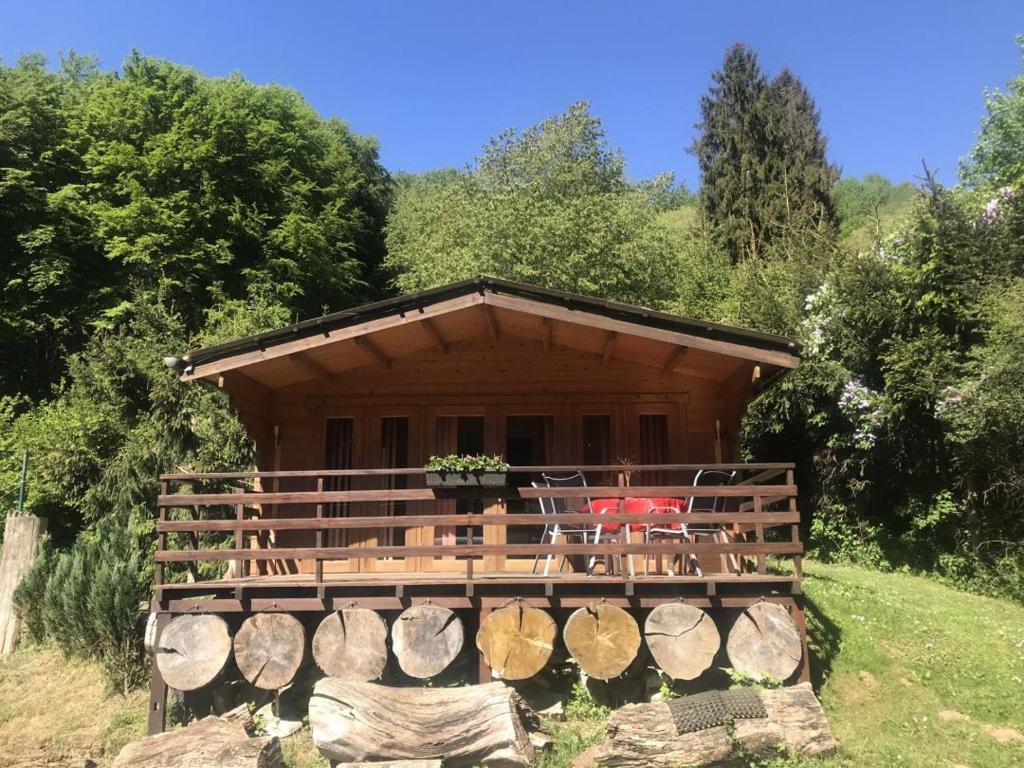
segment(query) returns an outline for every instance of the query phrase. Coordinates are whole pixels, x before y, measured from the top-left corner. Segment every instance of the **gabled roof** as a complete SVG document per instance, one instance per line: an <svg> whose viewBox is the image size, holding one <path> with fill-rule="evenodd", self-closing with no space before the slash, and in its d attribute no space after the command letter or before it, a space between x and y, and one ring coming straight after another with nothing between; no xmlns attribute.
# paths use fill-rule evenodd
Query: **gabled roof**
<svg viewBox="0 0 1024 768"><path fill-rule="evenodd" d="M400 296L325 315L259 334L188 352L183 359L187 365L186 376L195 368L249 353L267 351L277 346L311 337L322 337L341 330L390 316L420 313L428 307L450 300L475 294L519 298L579 313L577 322L587 324L586 314L648 328L678 333L691 337L762 351L765 362L787 368L797 367L801 348L793 339L727 325L692 319L647 308L485 276L480 276L439 287Z"/></svg>

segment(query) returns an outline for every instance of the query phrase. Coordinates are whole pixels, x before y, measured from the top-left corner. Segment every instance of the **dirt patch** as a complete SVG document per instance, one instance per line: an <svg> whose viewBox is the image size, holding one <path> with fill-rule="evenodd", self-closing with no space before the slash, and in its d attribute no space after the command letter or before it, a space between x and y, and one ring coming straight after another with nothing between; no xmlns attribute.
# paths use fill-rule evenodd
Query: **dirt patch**
<svg viewBox="0 0 1024 768"><path fill-rule="evenodd" d="M962 722L972 720L969 716L954 710L939 710L937 714L938 719L945 722Z"/></svg>
<svg viewBox="0 0 1024 768"><path fill-rule="evenodd" d="M861 681L867 689L872 689L877 688L878 682L874 675L865 670L860 672L858 676Z"/></svg>
<svg viewBox="0 0 1024 768"><path fill-rule="evenodd" d="M1005 744L1024 741L1024 734L1014 728L1006 726L997 726L989 724L984 724L981 729L1000 744Z"/></svg>

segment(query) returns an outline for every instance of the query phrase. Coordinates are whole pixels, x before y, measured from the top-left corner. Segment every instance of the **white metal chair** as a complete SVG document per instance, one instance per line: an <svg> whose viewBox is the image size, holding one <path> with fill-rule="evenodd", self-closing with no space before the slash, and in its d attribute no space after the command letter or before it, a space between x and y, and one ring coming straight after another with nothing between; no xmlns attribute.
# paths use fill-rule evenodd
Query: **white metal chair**
<svg viewBox="0 0 1024 768"><path fill-rule="evenodd" d="M691 542L700 537L710 537L714 540L726 544L730 541L725 526L719 523L688 524L681 521L677 529L669 526L648 525L646 529L645 542L650 543L656 538L667 538L678 537ZM736 471L708 470L700 470L695 477L693 485L697 487L722 486L731 484L736 475ZM719 513L724 510L725 496L706 496L704 497L690 497L686 512ZM691 566L698 576L704 576L697 558L692 552L689 556ZM728 557L734 570L739 573L739 563L735 553L730 553ZM645 555L645 575L647 575L649 558ZM685 520L685 513L675 518ZM669 575L674 575L670 564ZM667 508L674 512L680 512L673 508Z"/></svg>
<svg viewBox="0 0 1024 768"><path fill-rule="evenodd" d="M599 522L594 525L581 524L577 525L568 525L555 522L545 524L540 543L556 544L559 537L564 536L567 542L572 538L577 538L584 544L599 544L603 526ZM581 471L569 476L559 477L542 475L544 482L532 482L531 485L536 488L569 487L586 487L586 481ZM541 515L550 515L569 512L565 498L547 497L539 497ZM547 554L543 576L549 575L553 554ZM588 560L586 569L587 575L591 575L596 561L596 554ZM539 552L535 557L532 570L535 574L540 556ZM593 512L591 499L585 498L588 511ZM587 540L592 535L592 541Z"/></svg>

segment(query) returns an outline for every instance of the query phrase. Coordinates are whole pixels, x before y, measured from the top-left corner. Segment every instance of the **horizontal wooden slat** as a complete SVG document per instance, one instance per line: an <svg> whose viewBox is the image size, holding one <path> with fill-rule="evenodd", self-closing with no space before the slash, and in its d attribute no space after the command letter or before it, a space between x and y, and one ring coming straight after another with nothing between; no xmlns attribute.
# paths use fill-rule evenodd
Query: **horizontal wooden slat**
<svg viewBox="0 0 1024 768"><path fill-rule="evenodd" d="M735 542L727 544L697 544L682 542L676 544L624 544L616 543L591 545L577 544L543 545L463 545L441 546L303 548L280 548L274 549L157 551L155 555L156 562L185 562L189 561L318 559L325 560L428 557L459 557L557 555L675 554L714 555L733 553L739 555L774 554L800 554L804 551L801 543L787 542L759 543Z"/></svg>
<svg viewBox="0 0 1024 768"><path fill-rule="evenodd" d="M644 514L639 515L611 513L596 515L585 513L567 513L550 515L530 514L462 514L440 515L368 516L329 518L266 518L206 520L169 520L157 522L157 532L193 532L278 530L356 529L363 528L408 528L432 526L535 526L555 524L568 525L650 524L663 525L682 523L689 525L718 524L762 524L766 526L800 523L799 513L784 511L780 512L754 513L727 512L719 513Z"/></svg>
<svg viewBox="0 0 1024 768"><path fill-rule="evenodd" d="M797 491L796 485L765 485L761 486L718 486L698 489L692 486L652 486L630 487L608 486L544 488L522 487L439 489L428 488L410 489L380 489L320 492L312 491L288 492L253 492L214 494L172 494L158 496L158 506L165 507L206 505L273 504L277 505L385 501L426 501L449 498L498 498L513 499L562 498L567 499L639 497L643 498L734 497L748 498L752 497L795 496Z"/></svg>
<svg viewBox="0 0 1024 768"><path fill-rule="evenodd" d="M510 467L509 472L518 473L557 473L631 471L683 471L692 472L715 469L730 471L786 470L796 468L794 463L748 463L744 464L688 464L584 465L522 466ZM410 468L276 471L254 472L218 472L168 473L160 476L160 480L184 481L210 479L305 478L343 476L379 476L424 475L427 470L422 467Z"/></svg>

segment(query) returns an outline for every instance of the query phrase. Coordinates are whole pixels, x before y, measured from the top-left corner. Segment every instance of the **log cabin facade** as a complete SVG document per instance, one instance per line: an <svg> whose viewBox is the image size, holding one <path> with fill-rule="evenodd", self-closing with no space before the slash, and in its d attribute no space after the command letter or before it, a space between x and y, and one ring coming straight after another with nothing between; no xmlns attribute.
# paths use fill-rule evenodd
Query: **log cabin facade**
<svg viewBox="0 0 1024 768"><path fill-rule="evenodd" d="M256 469L241 473L174 472L161 477L154 607L158 633L174 615L199 611L239 617L267 610L319 615L350 604L387 612L426 601L481 617L514 599L549 608L578 608L596 600L640 611L674 600L704 607L742 608L767 599L787 606L803 634L799 537L793 464L740 464L739 424L750 396L799 364L799 348L789 339L487 277L482 277L306 321L262 335L188 353L176 361L182 379L224 389L255 445ZM695 474L710 469L731 473L733 482L714 491L722 503L715 513L692 511L687 521L726 526L722 539L644 534L663 517L626 508L627 499L691 498ZM499 488L441 489L425 487L423 465L431 455L468 454L502 455L510 465L507 484ZM554 541L545 525L592 525L593 499L613 500L603 509L604 539ZM545 488L543 477L583 473L587 487ZM558 499L558 519L538 513L543 499ZM159 673L154 673L154 718L162 716ZM780 556L793 564L779 571L769 561ZM588 557L599 561L593 569L580 564ZM806 649L798 676L807 676Z"/></svg>

